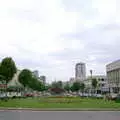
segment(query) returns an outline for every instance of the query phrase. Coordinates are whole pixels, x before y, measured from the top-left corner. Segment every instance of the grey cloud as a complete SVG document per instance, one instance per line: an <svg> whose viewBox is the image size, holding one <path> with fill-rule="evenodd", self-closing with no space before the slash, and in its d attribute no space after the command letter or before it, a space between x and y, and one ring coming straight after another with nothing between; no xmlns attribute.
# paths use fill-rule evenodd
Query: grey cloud
<svg viewBox="0 0 120 120"><path fill-rule="evenodd" d="M65 7L66 12L67 11L80 12L80 16L83 18L89 20L87 19L92 19L96 18L99 14L99 11L95 8L92 7L92 0L73 0L75 1L71 0L63 0L63 3Z"/></svg>
<svg viewBox="0 0 120 120"><path fill-rule="evenodd" d="M60 46L64 48L65 49L58 51L54 52L50 52L47 54L41 54L39 50L38 52L35 47L34 53L28 46L28 48L22 47L23 42L18 42L21 44L15 44L13 45L17 48L18 54L18 55L10 53L15 60L18 66L22 66L26 68L38 69L39 70L41 74L43 74L47 75L50 79L55 77L60 78L67 79L69 77L73 75L74 71L74 67L77 61L78 62L82 61L86 63L87 63L87 70L91 69L91 68L95 70L97 74L98 73L105 73L105 65L110 62L120 58L119 52L120 50L120 36L119 32L120 28L120 25L114 22L112 23L108 22L107 24L98 24L91 28L87 28L84 23L94 20L100 15L96 9L97 8L92 8L92 0L62 0L63 5L64 3L65 12L77 12L78 14L78 18L76 22L76 32L66 33L68 34L62 34L58 37L63 40L63 46ZM14 17L16 21L17 18L17 21L26 23L26 21L30 23L29 25L38 22L42 23L47 21L48 20L49 21L49 15L45 15L48 13L46 11L44 14L44 9L40 10L42 11L36 11L38 10L34 8L24 9L14 8L10 9L8 18ZM23 37L30 39L31 35L28 33L27 37L20 34ZM72 43L73 43L75 42L77 43L77 47L72 47ZM81 44L85 45L83 46L85 47L81 48ZM35 40L40 38L37 38L35 35ZM39 4L36 4L38 8L38 5L40 9ZM47 28L50 29L52 32L52 28ZM83 23L81 23L81 20L83 20ZM1 53L1 56L5 55ZM20 30L16 30L17 32ZM30 42L28 42L29 46ZM92 24L91 21L90 24ZM64 25L63 28L64 30Z"/></svg>
<svg viewBox="0 0 120 120"><path fill-rule="evenodd" d="M34 22L44 22L45 19L44 18L41 12L39 12L39 15L37 9L36 11L34 10L29 10L19 9L15 8L17 9L13 8L15 9L10 9L9 11L9 15L10 15L19 20L26 20Z"/></svg>
<svg viewBox="0 0 120 120"><path fill-rule="evenodd" d="M120 37L119 33L116 37L116 34L114 32L115 30L120 30L119 24L109 24L105 25L103 24L101 25L97 25L93 28L83 31L84 32L79 32L62 35L60 36L62 37L69 40L72 40L77 41L75 40L81 41L83 42L85 46L83 50L80 49L74 50L63 51L63 53L60 53L59 60L60 58L60 56L67 59L67 58L70 59L79 58L83 58L87 61L85 62L96 62L98 64L100 63L105 64L116 59L118 59L120 58L120 54L119 56L118 51L120 51ZM93 60L89 60L89 56L93 56L97 59ZM113 32L109 34L109 30L113 30ZM103 34L106 32L108 34ZM85 54L82 54L83 53Z"/></svg>

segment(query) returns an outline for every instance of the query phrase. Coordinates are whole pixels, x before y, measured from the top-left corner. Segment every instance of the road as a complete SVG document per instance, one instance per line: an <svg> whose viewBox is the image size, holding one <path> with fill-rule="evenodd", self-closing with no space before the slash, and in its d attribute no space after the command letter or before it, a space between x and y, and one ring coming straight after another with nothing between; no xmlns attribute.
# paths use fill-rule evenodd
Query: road
<svg viewBox="0 0 120 120"><path fill-rule="evenodd" d="M120 112L116 111L112 112L108 111L110 112L104 111L106 112L98 111L70 111L66 112L62 111L64 112L58 111L30 111L2 111L1 109L0 114L0 120L120 120Z"/></svg>

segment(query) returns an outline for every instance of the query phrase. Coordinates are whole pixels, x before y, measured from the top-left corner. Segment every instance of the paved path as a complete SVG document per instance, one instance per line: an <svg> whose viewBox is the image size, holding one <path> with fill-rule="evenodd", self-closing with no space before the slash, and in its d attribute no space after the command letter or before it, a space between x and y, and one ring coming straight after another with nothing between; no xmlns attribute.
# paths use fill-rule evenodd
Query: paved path
<svg viewBox="0 0 120 120"><path fill-rule="evenodd" d="M73 112L71 111L67 111L69 112L65 111L64 112L60 111L42 111L44 112L38 111L15 111L11 110L13 111L8 111L4 110L2 111L1 109L0 114L0 120L120 120L120 112L116 111L112 112L108 111L110 112L104 111L106 112L98 111L73 111Z"/></svg>

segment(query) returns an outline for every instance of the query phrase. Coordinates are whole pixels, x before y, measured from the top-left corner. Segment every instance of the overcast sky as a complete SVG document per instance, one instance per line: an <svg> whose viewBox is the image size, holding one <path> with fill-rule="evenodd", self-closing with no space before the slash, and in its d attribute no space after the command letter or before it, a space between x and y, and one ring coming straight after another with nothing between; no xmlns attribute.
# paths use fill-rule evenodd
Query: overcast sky
<svg viewBox="0 0 120 120"><path fill-rule="evenodd" d="M89 75L89 70L93 68L93 74L105 74L105 65L111 62L120 58L120 6L119 8L120 2L119 0L0 0L0 60L7 56L11 56L15 60L16 64L19 69L28 68L32 70L39 70L40 75L46 75L49 82L54 80L55 78L58 80L67 80L74 75L74 70L76 62L85 62L87 69L87 75Z"/></svg>

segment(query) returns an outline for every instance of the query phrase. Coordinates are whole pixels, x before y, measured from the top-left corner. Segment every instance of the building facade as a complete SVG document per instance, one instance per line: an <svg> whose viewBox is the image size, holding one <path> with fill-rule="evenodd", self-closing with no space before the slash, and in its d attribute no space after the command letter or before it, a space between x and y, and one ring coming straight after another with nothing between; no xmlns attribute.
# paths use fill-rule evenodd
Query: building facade
<svg viewBox="0 0 120 120"><path fill-rule="evenodd" d="M42 75L44 76L40 76L40 78L39 78L42 83L45 84L46 84L46 76Z"/></svg>
<svg viewBox="0 0 120 120"><path fill-rule="evenodd" d="M96 79L97 81L97 88L96 88L98 92L99 90L99 93L109 92L109 87L107 79L107 77L103 75L95 75L94 77L93 75L91 80L91 75L90 77L89 75L86 80L85 79L84 83L87 89L88 87L89 90L92 89L92 78L93 79Z"/></svg>
<svg viewBox="0 0 120 120"><path fill-rule="evenodd" d="M110 92L117 93L120 91L120 60L116 60L118 61L115 61L107 65L106 66L106 70L108 82L109 86Z"/></svg>
<svg viewBox="0 0 120 120"><path fill-rule="evenodd" d="M69 85L72 86L75 81L75 78L73 77L72 76L69 80Z"/></svg>
<svg viewBox="0 0 120 120"><path fill-rule="evenodd" d="M78 81L82 81L86 79L86 67L85 63L77 63L75 67L75 79Z"/></svg>
<svg viewBox="0 0 120 120"><path fill-rule="evenodd" d="M23 85L19 82L18 78L21 71L19 70L17 70L17 71L14 75L12 79L12 80L9 81L7 86L9 87L10 86L21 86Z"/></svg>
<svg viewBox="0 0 120 120"><path fill-rule="evenodd" d="M40 71L36 70L32 72L33 76L35 76L37 79L39 76L39 72Z"/></svg>

